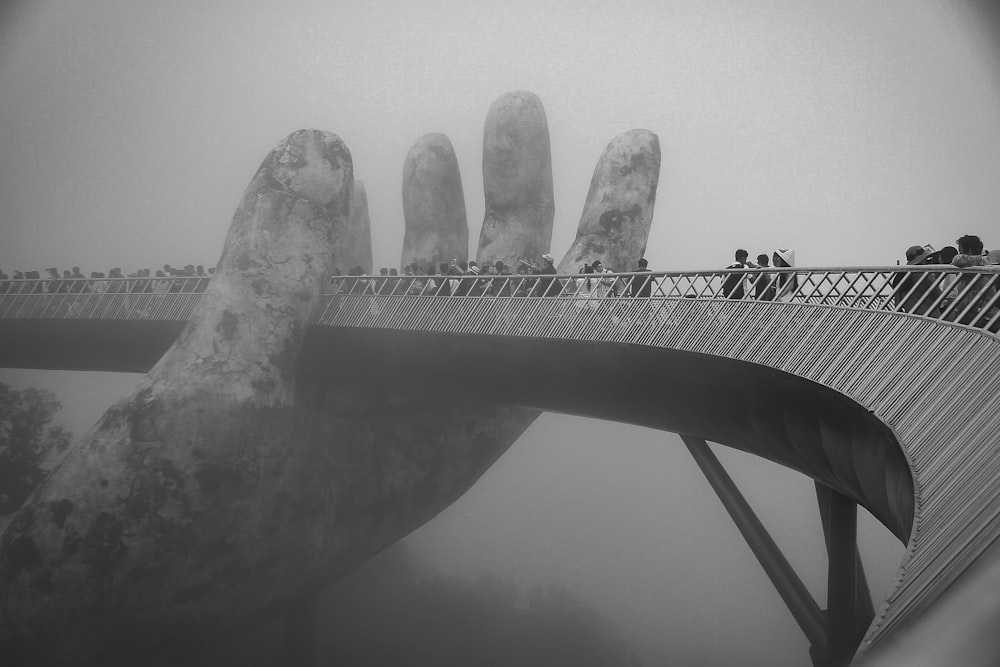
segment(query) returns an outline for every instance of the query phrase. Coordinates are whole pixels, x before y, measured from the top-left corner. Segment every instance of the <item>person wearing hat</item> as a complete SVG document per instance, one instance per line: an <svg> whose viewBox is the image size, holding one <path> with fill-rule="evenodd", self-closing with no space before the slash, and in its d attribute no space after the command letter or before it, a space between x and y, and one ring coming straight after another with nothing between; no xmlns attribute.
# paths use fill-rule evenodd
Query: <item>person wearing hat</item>
<svg viewBox="0 0 1000 667"><path fill-rule="evenodd" d="M777 291L775 300L780 301L790 301L797 290L797 276L792 272L782 272L777 274L776 281ZM772 265L776 268L788 268L794 266L794 249L778 248L772 255Z"/></svg>
<svg viewBox="0 0 1000 667"><path fill-rule="evenodd" d="M484 278L481 280L472 280L470 289L468 293L472 296L480 296L485 293L487 282ZM468 263L467 275L472 276L480 276L481 272L480 268L475 260L470 260Z"/></svg>
<svg viewBox="0 0 1000 667"><path fill-rule="evenodd" d="M542 277L537 279L535 286L535 294L539 296L557 296L561 290L561 285L555 278L547 277ZM541 256L542 262L542 266L536 269L536 274L548 276L557 274L554 264L554 258L550 253L546 253Z"/></svg>
<svg viewBox="0 0 1000 667"><path fill-rule="evenodd" d="M930 263L930 258L935 252L934 248L930 245L915 245L908 248L905 254L906 255L907 265L918 265Z"/></svg>
<svg viewBox="0 0 1000 667"><path fill-rule="evenodd" d="M939 316L939 302L942 292L937 284L939 275L921 272L897 273L893 278L893 298L897 305L899 311L935 317ZM927 265L936 252L931 245L915 245L909 247L905 253L908 266Z"/></svg>

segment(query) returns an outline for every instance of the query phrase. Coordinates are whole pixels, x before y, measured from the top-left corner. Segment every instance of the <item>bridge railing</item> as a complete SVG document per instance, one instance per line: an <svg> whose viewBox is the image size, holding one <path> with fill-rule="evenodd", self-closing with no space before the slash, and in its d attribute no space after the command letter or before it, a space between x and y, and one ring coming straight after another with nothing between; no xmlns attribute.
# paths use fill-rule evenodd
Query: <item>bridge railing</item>
<svg viewBox="0 0 1000 667"><path fill-rule="evenodd" d="M0 319L90 319L183 321L189 319L209 283L208 277L173 277L169 278L146 278L9 280L0 281Z"/></svg>
<svg viewBox="0 0 1000 667"><path fill-rule="evenodd" d="M327 287L326 317L337 297L377 297L383 308L400 301L442 300L553 299L592 309L609 302L639 299L654 301L685 299L776 301L880 311L904 312L998 332L1000 323L1000 268L978 267L963 269L942 265L934 266L851 268L775 268L688 272L645 272L559 275L369 276L332 276ZM210 281L207 277L84 279L0 280L0 319L122 319L183 321L189 318Z"/></svg>

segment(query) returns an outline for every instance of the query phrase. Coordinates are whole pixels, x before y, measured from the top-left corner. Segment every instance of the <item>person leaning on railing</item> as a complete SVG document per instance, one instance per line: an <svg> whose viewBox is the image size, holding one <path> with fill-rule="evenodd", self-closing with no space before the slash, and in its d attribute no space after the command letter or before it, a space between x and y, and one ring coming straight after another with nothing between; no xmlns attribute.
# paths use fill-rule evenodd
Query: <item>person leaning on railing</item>
<svg viewBox="0 0 1000 667"><path fill-rule="evenodd" d="M935 283L938 275L930 273L909 272L895 274L892 279L894 299L899 311L933 317L940 317L940 311L937 305L942 295L941 291ZM920 246L915 245L908 248L905 254L908 266L926 265L935 255L935 249L929 245Z"/></svg>
<svg viewBox="0 0 1000 667"><path fill-rule="evenodd" d="M967 274L962 275L957 286L959 293L959 299L953 310L956 316L961 316L960 323L983 326L997 314L998 307L993 300L997 293L996 276L985 274ZM987 260L983 253L983 244L980 238L974 235L964 235L957 240L959 254L953 259L952 264L960 268L980 266L988 266ZM967 308L968 312L962 315Z"/></svg>

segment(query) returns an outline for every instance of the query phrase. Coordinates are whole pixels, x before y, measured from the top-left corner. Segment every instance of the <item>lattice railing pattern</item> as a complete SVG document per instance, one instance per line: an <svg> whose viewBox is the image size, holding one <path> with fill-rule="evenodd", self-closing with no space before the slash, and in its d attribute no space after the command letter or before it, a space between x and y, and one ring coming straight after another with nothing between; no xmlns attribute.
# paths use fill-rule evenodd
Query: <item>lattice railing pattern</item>
<svg viewBox="0 0 1000 667"><path fill-rule="evenodd" d="M707 272L687 272L509 276L440 276L332 277L328 285L326 310L337 295L430 298L487 300L496 311L509 310L509 305L496 299L549 298L595 309L600 304L637 298L658 304L674 298L794 302L883 311L910 313L995 331L1000 330L1000 268L980 267L960 270L949 266L921 266L913 267L833 269L748 269ZM0 318L33 319L37 318L187 320L210 281L207 277L84 279L0 280Z"/></svg>

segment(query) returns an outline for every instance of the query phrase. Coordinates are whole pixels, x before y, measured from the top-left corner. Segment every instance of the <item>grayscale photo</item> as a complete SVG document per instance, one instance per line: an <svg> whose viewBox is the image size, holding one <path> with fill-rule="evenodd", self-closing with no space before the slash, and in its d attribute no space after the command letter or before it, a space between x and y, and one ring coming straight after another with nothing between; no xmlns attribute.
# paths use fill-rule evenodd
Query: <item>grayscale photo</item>
<svg viewBox="0 0 1000 667"><path fill-rule="evenodd" d="M21 667L996 667L1000 661L1000 9L992 0L270 0L0 0L0 666Z"/></svg>

